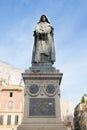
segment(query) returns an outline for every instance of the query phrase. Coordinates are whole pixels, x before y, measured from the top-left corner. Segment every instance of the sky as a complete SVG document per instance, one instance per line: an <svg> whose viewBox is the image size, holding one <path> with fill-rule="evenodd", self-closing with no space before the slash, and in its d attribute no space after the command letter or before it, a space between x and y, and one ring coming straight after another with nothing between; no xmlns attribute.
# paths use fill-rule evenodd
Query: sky
<svg viewBox="0 0 87 130"><path fill-rule="evenodd" d="M61 98L63 99L70 100L72 103L74 107L81 101L81 97L85 94L87 94L87 0L0 0L0 61L6 62L7 63L19 69L23 72L30 67L31 67L31 62L33 45L34 41L33 34L34 29L42 14L45 14L48 18L54 28L54 38L56 54L56 61L54 65L55 68L60 70L61 73L63 73L63 76L61 84Z"/></svg>

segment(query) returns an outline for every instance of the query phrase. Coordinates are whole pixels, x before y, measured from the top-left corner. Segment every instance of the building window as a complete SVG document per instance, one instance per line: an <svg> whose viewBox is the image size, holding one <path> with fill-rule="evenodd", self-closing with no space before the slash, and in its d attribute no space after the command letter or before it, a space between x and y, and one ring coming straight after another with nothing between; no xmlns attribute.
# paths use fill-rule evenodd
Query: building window
<svg viewBox="0 0 87 130"><path fill-rule="evenodd" d="M7 120L7 125L10 125L11 123L11 115L8 115Z"/></svg>
<svg viewBox="0 0 87 130"><path fill-rule="evenodd" d="M11 97L13 97L13 92L10 92L9 95Z"/></svg>
<svg viewBox="0 0 87 130"><path fill-rule="evenodd" d="M15 115L15 125L19 124L18 123L19 118L18 115Z"/></svg>
<svg viewBox="0 0 87 130"><path fill-rule="evenodd" d="M0 115L0 125L3 125L3 115Z"/></svg>
<svg viewBox="0 0 87 130"><path fill-rule="evenodd" d="M13 109L13 103L14 102L10 101L8 103L8 109Z"/></svg>

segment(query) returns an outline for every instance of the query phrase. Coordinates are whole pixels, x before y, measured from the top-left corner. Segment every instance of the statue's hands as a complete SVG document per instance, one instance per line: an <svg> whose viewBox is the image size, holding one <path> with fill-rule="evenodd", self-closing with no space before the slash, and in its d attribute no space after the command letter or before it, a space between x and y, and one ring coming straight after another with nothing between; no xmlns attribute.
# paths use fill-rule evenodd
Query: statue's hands
<svg viewBox="0 0 87 130"><path fill-rule="evenodd" d="M44 32L45 34L45 30L41 29L40 28L39 33L43 34Z"/></svg>

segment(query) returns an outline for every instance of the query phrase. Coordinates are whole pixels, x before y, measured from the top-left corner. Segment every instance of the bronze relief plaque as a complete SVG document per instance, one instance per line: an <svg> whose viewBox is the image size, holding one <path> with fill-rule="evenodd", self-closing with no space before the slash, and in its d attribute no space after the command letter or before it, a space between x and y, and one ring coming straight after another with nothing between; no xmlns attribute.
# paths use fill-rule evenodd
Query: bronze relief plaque
<svg viewBox="0 0 87 130"><path fill-rule="evenodd" d="M55 99L53 98L30 98L29 107L29 116L46 116L44 117L49 116L55 116Z"/></svg>

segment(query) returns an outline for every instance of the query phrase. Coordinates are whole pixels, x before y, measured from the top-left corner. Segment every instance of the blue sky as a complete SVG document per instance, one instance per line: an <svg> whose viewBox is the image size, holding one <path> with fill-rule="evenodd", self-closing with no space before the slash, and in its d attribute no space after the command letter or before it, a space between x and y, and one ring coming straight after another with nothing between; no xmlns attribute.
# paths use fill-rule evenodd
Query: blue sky
<svg viewBox="0 0 87 130"><path fill-rule="evenodd" d="M31 66L31 62L33 43L34 39L33 38L33 34L34 28L39 19L42 14L46 14L51 24L54 28L54 36L56 52L56 63L53 65L63 73L63 77L61 85L61 98L68 100L71 100L74 106L78 103L80 102L81 98L85 92L87 95L87 0L0 0L0 61L3 61L10 64L15 67L20 69L23 72Z"/></svg>

